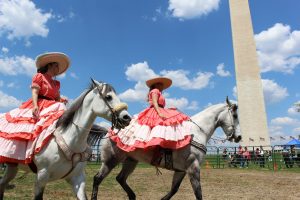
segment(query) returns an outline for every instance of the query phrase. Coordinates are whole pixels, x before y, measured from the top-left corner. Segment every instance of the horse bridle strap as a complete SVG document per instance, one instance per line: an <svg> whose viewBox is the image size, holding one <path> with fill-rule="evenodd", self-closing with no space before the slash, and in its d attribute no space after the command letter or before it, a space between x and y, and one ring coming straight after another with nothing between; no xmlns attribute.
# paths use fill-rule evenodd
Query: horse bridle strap
<svg viewBox="0 0 300 200"><path fill-rule="evenodd" d="M103 88L99 88L97 85L96 87L98 91L99 95L100 95L104 102L110 110L112 114L112 128L113 128L117 125L118 121L118 118L117 113L121 111L122 110L126 109L126 110L128 109L128 105L125 103L120 103L115 106L116 107L111 107L107 101L104 96L104 92L105 92L107 86L105 82L104 84L103 82L102 87Z"/></svg>
<svg viewBox="0 0 300 200"><path fill-rule="evenodd" d="M202 151L206 154L207 153L207 149L205 145L199 143L194 140L193 141L192 139L190 144L198 149Z"/></svg>
<svg viewBox="0 0 300 200"><path fill-rule="evenodd" d="M70 174L78 163L80 162L84 162L88 160L92 154L92 150L87 144L87 146L84 152L78 153L72 152L70 148L69 148L61 134L60 135L59 131L55 131L54 133L55 139L60 149L61 149L65 156L67 160L72 161L72 165L71 169L67 172L68 173L61 178L64 178Z"/></svg>

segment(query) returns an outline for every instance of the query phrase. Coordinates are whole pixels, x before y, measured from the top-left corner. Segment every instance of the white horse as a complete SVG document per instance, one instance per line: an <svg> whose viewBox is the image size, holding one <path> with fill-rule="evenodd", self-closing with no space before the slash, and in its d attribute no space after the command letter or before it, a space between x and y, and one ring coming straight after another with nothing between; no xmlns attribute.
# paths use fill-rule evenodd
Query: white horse
<svg viewBox="0 0 300 200"><path fill-rule="evenodd" d="M129 114L127 111L127 105L120 102L120 100L115 93L113 87L105 83L100 83L93 80L89 89L84 92L75 100L67 111L63 114L62 118L58 121L57 128L48 144L39 153L35 155L33 161L36 166L37 172L37 177L35 185L35 190L34 199L43 199L43 192L48 182L64 178L68 183L72 185L73 190L79 200L83 200L87 199L85 188L85 174L84 170L86 163L85 161L89 158L91 151L90 147L87 144L87 139L90 130L97 116L104 118L113 122L113 126L122 127L128 125L131 119ZM3 177L0 181L0 199L4 199L4 190L8 183L16 176L18 169L18 164L7 163L7 167ZM23 167L28 168L28 166L24 166Z"/></svg>
<svg viewBox="0 0 300 200"><path fill-rule="evenodd" d="M200 165L204 160L206 153L206 144L218 127L222 127L229 141L239 142L241 140L241 136L235 131L238 124L237 104L231 104L227 97L225 104L220 104L214 105L197 114L191 118L192 128L192 141L189 145L181 149L173 151L172 156L171 170L175 171L174 173L171 191L161 199L166 200L171 198L177 191L185 175L188 174L196 199L202 199L202 194L200 180ZM116 178L122 187L126 192L130 200L136 199L136 195L128 185L126 181L128 177L134 170L139 161L147 163L151 163L155 150L150 150L146 151L138 149L132 152L125 152L119 149L116 144L106 137L104 139L103 136L107 131L100 136L93 132L90 133L89 139L99 137L101 138L101 145L100 149L102 162L103 162L99 172L94 177L92 200L96 200L99 186L102 181L118 163L123 162L122 169ZM170 165L166 159L162 159L158 167L164 168L168 165Z"/></svg>

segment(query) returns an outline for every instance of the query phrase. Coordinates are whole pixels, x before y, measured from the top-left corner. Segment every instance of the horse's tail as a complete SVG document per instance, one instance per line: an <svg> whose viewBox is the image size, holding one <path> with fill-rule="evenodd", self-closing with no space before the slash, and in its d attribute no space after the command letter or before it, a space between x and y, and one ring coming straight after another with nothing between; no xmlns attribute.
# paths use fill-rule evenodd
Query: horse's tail
<svg viewBox="0 0 300 200"><path fill-rule="evenodd" d="M89 146L92 146L96 144L107 134L108 130L107 128L94 124L89 133L88 137L87 142Z"/></svg>

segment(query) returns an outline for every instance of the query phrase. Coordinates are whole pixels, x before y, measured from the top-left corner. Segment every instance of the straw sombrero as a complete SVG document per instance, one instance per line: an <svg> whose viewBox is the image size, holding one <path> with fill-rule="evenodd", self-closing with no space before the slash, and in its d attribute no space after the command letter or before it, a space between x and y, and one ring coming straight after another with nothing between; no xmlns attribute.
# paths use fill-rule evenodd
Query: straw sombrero
<svg viewBox="0 0 300 200"><path fill-rule="evenodd" d="M59 71L57 75L64 73L68 68L70 65L70 61L69 57L65 54L60 52L49 52L47 53L42 54L38 56L37 55L36 62L36 66L38 69L45 66L50 63L53 62L54 62L58 63Z"/></svg>
<svg viewBox="0 0 300 200"><path fill-rule="evenodd" d="M150 88L153 84L158 83L162 83L163 85L163 89L165 89L171 86L172 82L172 80L168 78L164 77L159 77L151 79L150 79L146 81L146 85Z"/></svg>

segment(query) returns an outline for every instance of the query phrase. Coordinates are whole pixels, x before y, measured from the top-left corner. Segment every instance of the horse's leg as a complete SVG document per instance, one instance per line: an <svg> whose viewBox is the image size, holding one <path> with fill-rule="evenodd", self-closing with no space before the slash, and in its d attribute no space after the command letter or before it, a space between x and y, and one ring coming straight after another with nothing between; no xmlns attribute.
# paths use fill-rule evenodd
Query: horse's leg
<svg viewBox="0 0 300 200"><path fill-rule="evenodd" d="M10 181L14 179L18 171L18 164L7 164L4 175L1 179L0 182L0 200L3 200L4 196L4 192L6 187Z"/></svg>
<svg viewBox="0 0 300 200"><path fill-rule="evenodd" d="M116 158L112 156L109 160L103 162L99 171L94 177L93 186L92 196L91 199L93 200L97 200L98 188L100 184L103 180L111 171L119 162Z"/></svg>
<svg viewBox="0 0 300 200"><path fill-rule="evenodd" d="M186 172L174 172L172 183L171 191L165 196L161 199L163 200L167 200L171 199L171 198L178 190L182 181L186 174Z"/></svg>
<svg viewBox="0 0 300 200"><path fill-rule="evenodd" d="M189 176L192 187L197 200L202 200L202 191L200 181L200 165L198 161L199 160L195 160L189 167L187 171L187 172Z"/></svg>
<svg viewBox="0 0 300 200"><path fill-rule="evenodd" d="M49 179L49 172L48 174L47 169L42 169L37 172L37 177L35 185L35 193L34 200L42 200L43 198L43 196L44 190Z"/></svg>
<svg viewBox="0 0 300 200"><path fill-rule="evenodd" d="M134 170L135 169L138 162L139 161L134 160L130 158L127 158L124 162L122 168L122 169L116 178L116 179L122 187L126 192L129 198L129 200L135 200L136 198L136 196L132 189L129 186L126 181L128 177Z"/></svg>
<svg viewBox="0 0 300 200"><path fill-rule="evenodd" d="M80 173L76 174L75 175L71 177L66 179L67 182L72 185L73 190L76 195L77 199L82 200L87 200L87 196L85 190L85 185L86 176L83 168Z"/></svg>

